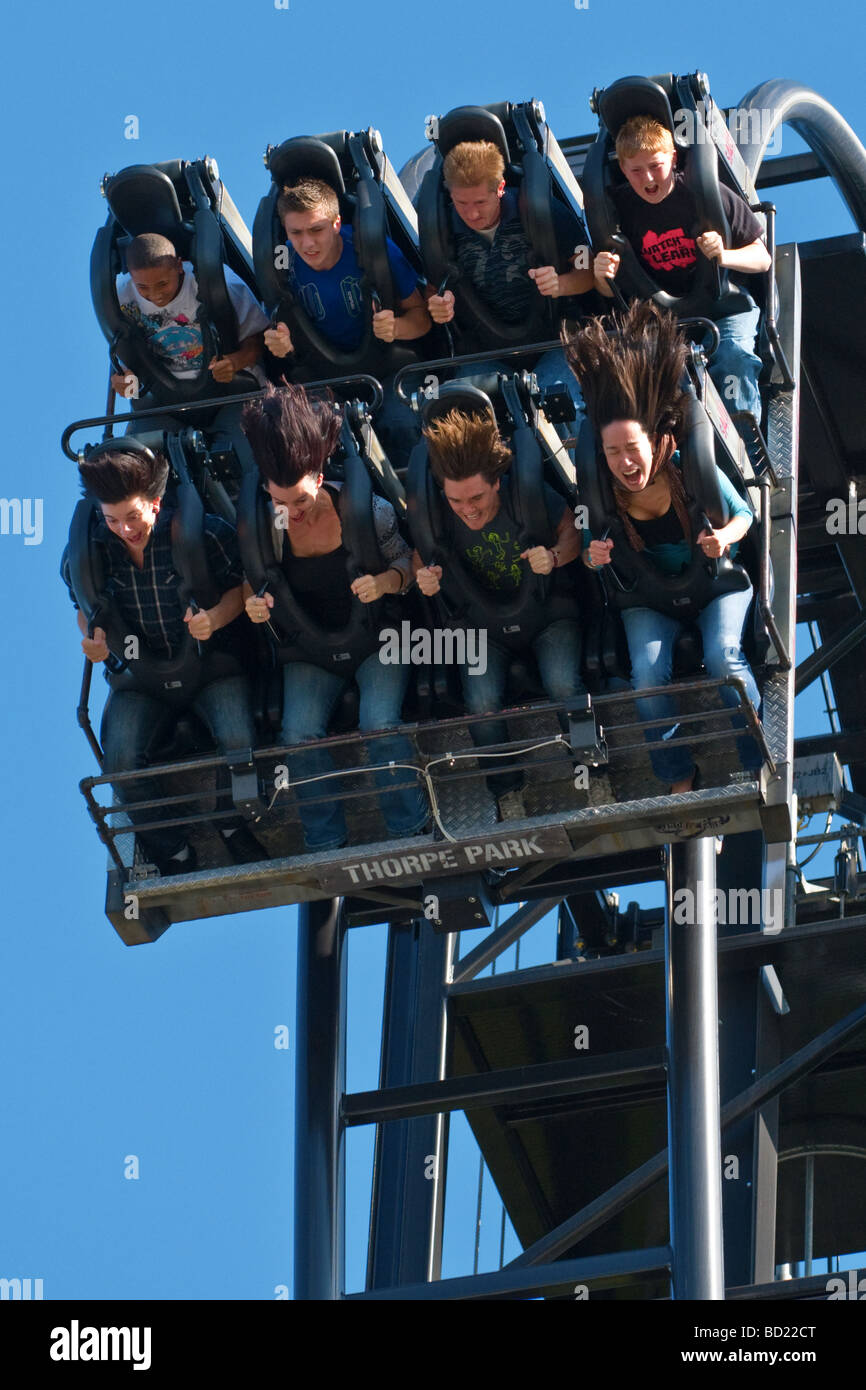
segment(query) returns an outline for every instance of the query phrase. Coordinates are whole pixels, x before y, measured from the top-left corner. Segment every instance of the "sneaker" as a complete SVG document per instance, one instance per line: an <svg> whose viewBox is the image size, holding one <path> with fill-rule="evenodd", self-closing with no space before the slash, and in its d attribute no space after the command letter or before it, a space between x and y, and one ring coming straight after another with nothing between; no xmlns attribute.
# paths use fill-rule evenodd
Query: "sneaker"
<svg viewBox="0 0 866 1390"><path fill-rule="evenodd" d="M269 852L256 838L244 823L235 828L220 829L220 837L230 857L236 865L260 862L270 858Z"/></svg>
<svg viewBox="0 0 866 1390"><path fill-rule="evenodd" d="M524 800L522 788L515 788L497 797L497 812L499 821L524 819L528 816Z"/></svg>

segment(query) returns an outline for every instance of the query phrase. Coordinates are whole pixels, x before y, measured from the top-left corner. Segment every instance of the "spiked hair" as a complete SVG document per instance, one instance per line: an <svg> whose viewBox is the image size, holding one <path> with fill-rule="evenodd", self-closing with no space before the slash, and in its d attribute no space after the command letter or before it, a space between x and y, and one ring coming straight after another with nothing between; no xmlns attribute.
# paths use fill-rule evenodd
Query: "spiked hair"
<svg viewBox="0 0 866 1390"><path fill-rule="evenodd" d="M335 221L340 214L338 194L330 185L319 179L306 178L299 180L296 184L284 186L277 200L277 214L282 222L288 213L315 212L321 207L330 221Z"/></svg>
<svg viewBox="0 0 866 1390"><path fill-rule="evenodd" d="M428 444L429 464L435 478L442 485L447 480L458 482L479 474L490 486L506 471L511 462L511 451L500 435L494 416L490 412L478 413L464 413L455 409L433 420L423 432Z"/></svg>
<svg viewBox="0 0 866 1390"><path fill-rule="evenodd" d="M340 418L329 401L313 402L302 387L291 385L279 388L271 387L263 398L246 403L242 415L242 428L249 441L262 478L284 488L295 486L306 475L318 476L337 447L341 426Z"/></svg>

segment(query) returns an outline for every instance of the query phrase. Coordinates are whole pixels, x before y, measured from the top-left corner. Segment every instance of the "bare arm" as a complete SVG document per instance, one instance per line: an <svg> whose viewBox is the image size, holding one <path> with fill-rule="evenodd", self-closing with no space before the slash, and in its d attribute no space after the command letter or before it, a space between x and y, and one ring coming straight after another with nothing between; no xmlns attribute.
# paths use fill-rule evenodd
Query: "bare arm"
<svg viewBox="0 0 866 1390"><path fill-rule="evenodd" d="M243 585L239 584L225 592L213 608L193 613L191 608L187 608L184 618L191 636L200 641L208 640L214 633L235 619L244 610Z"/></svg>
<svg viewBox="0 0 866 1390"><path fill-rule="evenodd" d="M388 310L381 310L373 314L373 327L375 336L386 342L398 340L408 341L423 336L431 328L431 320L423 296L418 288L409 297L399 303L398 313Z"/></svg>
<svg viewBox="0 0 866 1390"><path fill-rule="evenodd" d="M581 531L575 527L573 513L566 507L558 524L552 551L556 558L559 567L570 563L579 557L583 548Z"/></svg>
<svg viewBox="0 0 866 1390"><path fill-rule="evenodd" d="M724 268L745 273L764 273L770 268L770 254L760 237L745 247L726 249L719 234L715 232L706 232L697 238L697 246L705 256L718 261L719 265Z"/></svg>

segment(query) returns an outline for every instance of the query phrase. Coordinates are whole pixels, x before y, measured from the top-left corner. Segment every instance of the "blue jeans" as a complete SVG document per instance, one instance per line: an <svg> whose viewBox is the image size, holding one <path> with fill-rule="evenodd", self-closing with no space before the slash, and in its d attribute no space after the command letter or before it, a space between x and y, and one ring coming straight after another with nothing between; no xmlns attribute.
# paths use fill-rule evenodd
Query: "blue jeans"
<svg viewBox="0 0 866 1390"><path fill-rule="evenodd" d="M586 694L580 673L582 633L577 620L562 619L543 629L531 644L545 692L551 701L563 701ZM472 675L467 666L461 666L460 673L464 703L468 714L490 713L502 708L509 663L515 654L504 648L488 643L487 668L484 674ZM508 742L507 724L502 720L490 720L480 724L469 724L469 732L476 749ZM523 785L524 777L521 771L507 771L487 776L487 787L497 797ZM495 766L505 766L513 759L496 755ZM567 723L562 719L563 728L567 733Z"/></svg>
<svg viewBox="0 0 866 1390"><path fill-rule="evenodd" d="M348 679L308 663L289 663L284 666L284 709L281 739L284 744L291 745L327 737L329 720ZM360 693L359 731L371 732L400 725L402 704L411 671L407 665L383 665L377 651L364 660L354 674ZM342 801L320 800L313 804L312 797L322 798L343 789L343 780L299 782L295 788L309 852L337 849L348 841ZM393 771L383 770L372 774L380 794L380 806L389 832L394 836L408 836L420 830L429 816L426 796L408 768L398 768ZM290 780L318 777L333 770L334 765L330 750L316 746L289 756ZM368 749L371 763L415 763L416 758L409 740L401 734L372 741Z"/></svg>
<svg viewBox="0 0 866 1390"><path fill-rule="evenodd" d="M695 620L703 637L704 663L708 675L715 679L736 675L744 681L749 698L757 711L760 707L760 697L754 677L742 651L742 634L753 593L750 587L744 591L725 594L707 604ZM677 620L649 608L633 608L622 611L632 667L632 689L637 690L668 684L671 680L674 645L683 625ZM636 700L638 714L645 719L672 718L673 728L666 730L659 726L645 731L646 741L652 745L650 756L654 772L661 781L671 783L690 777L696 767L685 743L672 741L676 730L676 703L672 697L657 696ZM736 742L744 769L755 770L761 766L761 756L752 736L739 736ZM738 707L740 698L732 687L720 687L721 701L728 707ZM743 728L746 724L741 714L732 719L734 727Z"/></svg>
<svg viewBox="0 0 866 1390"><path fill-rule="evenodd" d="M546 350L539 358L532 369L536 373L539 389L561 383L566 387L572 400L575 418L558 428L564 431L563 437L576 436L584 406L582 394L576 378L568 366L563 348ZM456 378L463 378L488 372L499 372L510 376L516 369L516 358L508 362L496 359L472 364L463 364L456 369Z"/></svg>
<svg viewBox="0 0 866 1390"><path fill-rule="evenodd" d="M727 409L732 412L750 411L760 423L761 403L758 382L762 364L754 349L760 314L759 308L752 302L752 308L720 319L716 322L720 335L720 344L709 365L709 373Z"/></svg>
<svg viewBox="0 0 866 1390"><path fill-rule="evenodd" d="M178 717L178 711L152 695L130 690L111 691L103 713L101 729L105 773L134 771L145 767L154 748ZM249 685L246 677L238 675L213 681L199 692L191 707L207 724L220 752L254 748L256 742ZM185 847L186 837L183 827L149 830L139 836L143 849L158 862L168 858ZM171 794L160 779L148 778L119 784L114 788L117 798L126 805ZM133 824L174 818L188 813L188 804L145 811L137 815L131 808L128 813ZM227 810L232 806L225 773L218 774L217 810Z"/></svg>

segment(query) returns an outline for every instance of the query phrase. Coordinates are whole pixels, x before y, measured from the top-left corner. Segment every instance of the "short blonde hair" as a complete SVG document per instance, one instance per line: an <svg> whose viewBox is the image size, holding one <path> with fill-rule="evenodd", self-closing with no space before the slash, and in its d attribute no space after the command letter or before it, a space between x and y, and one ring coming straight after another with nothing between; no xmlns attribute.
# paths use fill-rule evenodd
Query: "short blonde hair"
<svg viewBox="0 0 866 1390"><path fill-rule="evenodd" d="M640 153L673 152L675 147L672 134L668 128L649 116L640 115L631 117L624 122L617 135L615 144L616 154L621 164L624 159L632 158Z"/></svg>
<svg viewBox="0 0 866 1390"><path fill-rule="evenodd" d="M443 180L448 188L473 187L486 182L491 190L497 188L505 174L505 163L501 150L491 141L472 141L459 143L449 151L443 162Z"/></svg>
<svg viewBox="0 0 866 1390"><path fill-rule="evenodd" d="M334 189L322 180L312 179L303 179L296 184L283 187L277 202L277 213L282 222L289 212L312 212L321 207L332 222L340 215L338 196Z"/></svg>
<svg viewBox="0 0 866 1390"><path fill-rule="evenodd" d="M431 422L423 434L427 442L430 466L435 478L442 485L446 480L462 481L480 474L490 485L510 467L511 451L501 437L493 413L469 414L455 409Z"/></svg>

